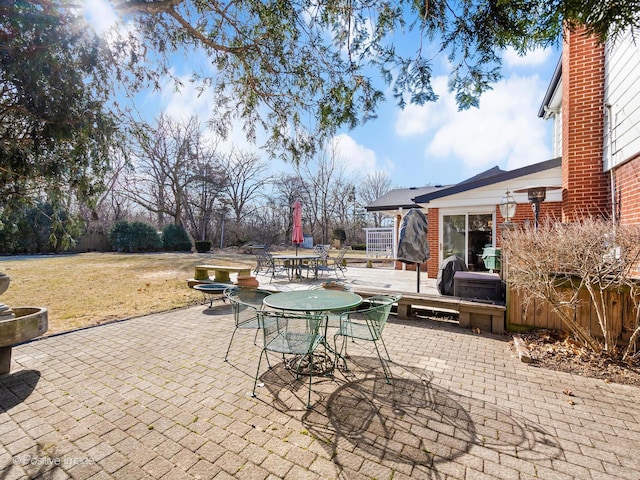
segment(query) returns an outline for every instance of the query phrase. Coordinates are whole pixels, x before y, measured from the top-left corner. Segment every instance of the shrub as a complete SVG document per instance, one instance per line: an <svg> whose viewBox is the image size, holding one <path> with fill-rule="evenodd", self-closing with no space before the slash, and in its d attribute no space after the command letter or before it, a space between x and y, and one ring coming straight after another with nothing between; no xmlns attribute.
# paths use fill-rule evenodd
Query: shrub
<svg viewBox="0 0 640 480"><path fill-rule="evenodd" d="M345 230L341 228L337 228L333 230L333 239L335 240L339 240L341 243L345 241L347 237L346 234Z"/></svg>
<svg viewBox="0 0 640 480"><path fill-rule="evenodd" d="M638 355L634 351L636 341L640 338L639 309L640 285L637 281L637 270L640 257L640 228L636 225L616 225L611 222L587 217L567 224L543 225L538 230L528 229L518 229L509 233L502 246L503 255L507 258L507 280L509 287L522 291L525 304L535 298L545 299L560 318L564 327L586 346L594 351L615 355L617 351L616 344L620 334L619 313L610 307L607 290L627 293L632 310L633 326L626 331L631 335L629 343L623 354L623 361ZM586 309L592 311L589 329L580 324L577 312ZM600 334L604 344L597 339Z"/></svg>
<svg viewBox="0 0 640 480"><path fill-rule="evenodd" d="M211 242L209 241L196 241L195 244L196 251L199 253L205 253L210 251L211 247Z"/></svg>
<svg viewBox="0 0 640 480"><path fill-rule="evenodd" d="M355 244L351 245L352 250L365 251L366 249L366 244Z"/></svg>
<svg viewBox="0 0 640 480"><path fill-rule="evenodd" d="M191 239L185 229L181 225L169 224L163 230L162 234L163 248L167 251L191 251L192 245Z"/></svg>
<svg viewBox="0 0 640 480"><path fill-rule="evenodd" d="M65 209L56 207L49 202L39 202L32 205L26 205L7 214L0 216L0 253L50 253L68 249L74 246L82 231L82 223L79 217L70 214Z"/></svg>
<svg viewBox="0 0 640 480"><path fill-rule="evenodd" d="M109 240L114 250L120 252L129 252L133 253L138 252L157 251L162 248L162 241L156 229L150 225L140 222L117 221L109 233Z"/></svg>

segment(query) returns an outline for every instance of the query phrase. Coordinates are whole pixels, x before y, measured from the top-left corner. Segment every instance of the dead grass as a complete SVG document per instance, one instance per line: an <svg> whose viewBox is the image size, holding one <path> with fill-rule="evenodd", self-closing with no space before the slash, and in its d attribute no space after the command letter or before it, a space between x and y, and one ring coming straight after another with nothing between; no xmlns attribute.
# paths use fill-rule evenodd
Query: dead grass
<svg viewBox="0 0 640 480"><path fill-rule="evenodd" d="M48 334L66 331L119 319L123 319L192 305L203 299L199 293L187 287L186 280L193 277L195 265L204 263L213 264L255 266L253 255L225 255L174 253L142 254L87 253L83 254L52 256L36 256L25 259L7 259L0 262L0 270L11 277L10 288L1 296L0 301L11 307L28 306L39 306L48 308L49 326Z"/></svg>

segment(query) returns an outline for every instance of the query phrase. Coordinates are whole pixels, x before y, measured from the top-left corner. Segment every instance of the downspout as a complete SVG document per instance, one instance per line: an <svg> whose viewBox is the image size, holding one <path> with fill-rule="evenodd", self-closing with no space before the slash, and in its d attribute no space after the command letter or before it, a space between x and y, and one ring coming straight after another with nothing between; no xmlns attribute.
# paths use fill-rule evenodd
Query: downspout
<svg viewBox="0 0 640 480"><path fill-rule="evenodd" d="M613 144L612 138L613 132L613 126L612 105L606 102L605 107L607 112L608 120L608 150L610 162L610 178L611 200L612 218L614 233L616 228L617 221L616 214L616 199L615 182L613 158L613 150L612 152Z"/></svg>

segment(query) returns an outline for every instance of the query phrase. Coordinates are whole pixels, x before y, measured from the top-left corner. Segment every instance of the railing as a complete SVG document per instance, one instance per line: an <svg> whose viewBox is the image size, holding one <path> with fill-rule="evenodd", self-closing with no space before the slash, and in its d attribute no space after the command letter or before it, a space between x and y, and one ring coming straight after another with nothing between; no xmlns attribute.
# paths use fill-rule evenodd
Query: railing
<svg viewBox="0 0 640 480"><path fill-rule="evenodd" d="M377 258L381 257L388 258L396 258L396 241L394 228L390 227L386 227L382 228L366 228L366 258Z"/></svg>

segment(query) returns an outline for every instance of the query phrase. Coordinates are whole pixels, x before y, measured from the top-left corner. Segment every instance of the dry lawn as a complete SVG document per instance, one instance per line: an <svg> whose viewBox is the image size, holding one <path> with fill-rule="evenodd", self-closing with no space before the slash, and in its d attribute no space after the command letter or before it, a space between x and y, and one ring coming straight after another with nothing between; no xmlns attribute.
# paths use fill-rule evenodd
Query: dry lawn
<svg viewBox="0 0 640 480"><path fill-rule="evenodd" d="M251 255L233 255L170 253L144 254L86 253L73 255L20 257L8 257L0 261L0 270L11 277L10 288L1 296L0 301L10 306L39 306L48 308L49 328L48 335L55 333L103 323L192 305L202 300L201 294L187 287L186 279L194 277L194 266L198 264L246 265L255 267L255 257Z"/></svg>

